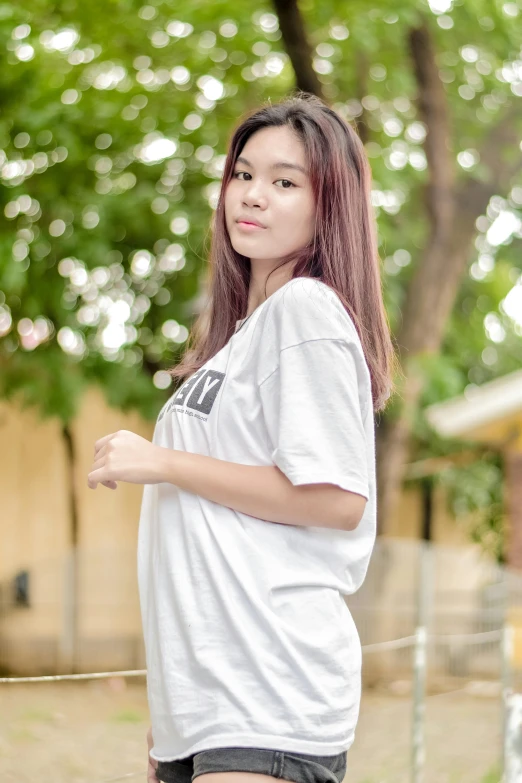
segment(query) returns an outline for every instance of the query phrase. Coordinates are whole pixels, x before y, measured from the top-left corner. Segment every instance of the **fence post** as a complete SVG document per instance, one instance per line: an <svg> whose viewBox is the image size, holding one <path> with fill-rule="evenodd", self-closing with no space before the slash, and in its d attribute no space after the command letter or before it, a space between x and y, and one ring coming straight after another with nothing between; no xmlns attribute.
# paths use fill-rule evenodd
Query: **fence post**
<svg viewBox="0 0 522 783"><path fill-rule="evenodd" d="M77 663L77 624L78 620L77 611L77 548L73 547L66 555L63 565L63 622L60 643L60 669L62 673L74 673Z"/></svg>
<svg viewBox="0 0 522 783"><path fill-rule="evenodd" d="M424 732L425 700L427 664L427 642L432 584L432 551L430 541L421 540L418 565L417 596L417 615L415 637L413 683L412 753L411 760L411 783L422 783L425 759Z"/></svg>
<svg viewBox="0 0 522 783"><path fill-rule="evenodd" d="M501 644L502 662L502 726L503 748L503 783L515 783L519 778L515 776L516 757L514 753L520 731L520 724L516 714L521 711L513 692L511 685L511 675L510 666L513 649L513 628L505 621L502 630Z"/></svg>
<svg viewBox="0 0 522 783"><path fill-rule="evenodd" d="M503 592L501 648L501 687L502 709L502 757L503 783L518 783L522 769L522 761L517 750L520 732L521 716L521 696L513 694L512 679L512 663L514 652L514 630L509 617L509 575L506 568L504 568L502 582Z"/></svg>

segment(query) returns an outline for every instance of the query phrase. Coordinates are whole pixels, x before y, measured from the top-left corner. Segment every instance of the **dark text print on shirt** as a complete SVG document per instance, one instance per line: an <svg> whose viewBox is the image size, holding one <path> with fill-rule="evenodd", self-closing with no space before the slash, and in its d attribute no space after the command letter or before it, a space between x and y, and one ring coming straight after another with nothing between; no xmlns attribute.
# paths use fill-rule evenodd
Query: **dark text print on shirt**
<svg viewBox="0 0 522 783"><path fill-rule="evenodd" d="M181 406L208 415L211 411L225 377L225 374L216 370L201 368L183 384L173 398L164 408L160 413L158 417L158 421L175 406Z"/></svg>

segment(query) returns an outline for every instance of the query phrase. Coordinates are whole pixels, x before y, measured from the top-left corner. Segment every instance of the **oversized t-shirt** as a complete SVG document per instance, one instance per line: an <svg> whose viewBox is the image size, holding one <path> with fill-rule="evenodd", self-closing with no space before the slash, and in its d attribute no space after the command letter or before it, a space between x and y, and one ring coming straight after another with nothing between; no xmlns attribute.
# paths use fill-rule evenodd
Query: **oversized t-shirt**
<svg viewBox="0 0 522 783"><path fill-rule="evenodd" d="M309 754L332 755L346 751L353 743L361 696L361 645L355 624L343 596L355 592L364 580L375 539L376 515L374 424L370 376L356 329L336 293L318 279L296 278L283 285L237 325L227 344L175 392L160 411L153 436L153 444L249 466L277 466L293 485L330 483L367 498L363 518L353 531L318 526L277 523L243 513L167 483L144 486L138 541L138 579L147 668L147 686L153 739L152 758L163 761L179 759L207 749L222 747L253 747Z"/></svg>

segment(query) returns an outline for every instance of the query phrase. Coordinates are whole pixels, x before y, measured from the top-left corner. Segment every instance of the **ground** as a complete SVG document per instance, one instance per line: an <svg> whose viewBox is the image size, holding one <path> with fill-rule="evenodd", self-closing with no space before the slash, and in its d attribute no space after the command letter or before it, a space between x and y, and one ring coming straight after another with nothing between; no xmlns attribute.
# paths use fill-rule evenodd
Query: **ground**
<svg viewBox="0 0 522 783"><path fill-rule="evenodd" d="M149 723L145 684L140 680L125 680L24 684L0 684L0 780L4 783L104 783L117 780L146 783L146 734ZM426 705L426 765L423 783L498 783L501 746L501 711L498 693L485 687L474 695L466 692L429 696ZM348 755L348 768L344 783L409 783L411 707L411 696L381 691L364 691L356 739Z"/></svg>

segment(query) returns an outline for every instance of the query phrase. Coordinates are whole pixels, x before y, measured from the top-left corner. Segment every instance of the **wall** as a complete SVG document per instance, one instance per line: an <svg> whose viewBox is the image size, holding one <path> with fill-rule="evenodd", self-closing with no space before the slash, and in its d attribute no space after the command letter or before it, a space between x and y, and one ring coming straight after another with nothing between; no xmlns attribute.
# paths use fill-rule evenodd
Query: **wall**
<svg viewBox="0 0 522 783"><path fill-rule="evenodd" d="M125 414L108 406L99 387L91 387L84 396L79 414L71 426L75 451L74 482L78 508L79 544L76 560L71 551L70 503L67 452L59 420L40 421L34 410L22 411L12 403L0 402L0 493L1 503L0 526L0 582L3 600L0 604L0 669L16 672L81 671L145 667L136 576L136 549L142 486L123 483L114 491L99 485L95 491L87 486L87 475L92 465L95 440L120 429L128 429L148 439L152 438L154 423L144 421L135 413ZM476 577L476 550L446 512L442 493L438 487L434 494L434 538L437 543L462 547L458 568L468 569L470 584ZM417 538L421 529L422 500L419 491L409 489L403 493L390 525L390 536L407 541ZM19 569L29 569L31 607L5 606L12 578Z"/></svg>
<svg viewBox="0 0 522 783"><path fill-rule="evenodd" d="M118 666L133 650L137 660L142 660L141 633L136 578L136 543L143 486L121 483L115 491L99 485L95 491L87 486L87 475L92 465L95 440L118 429L128 429L148 439L152 438L154 423L144 421L135 413L125 414L108 406L99 387L91 387L84 396L79 413L72 426L75 454L74 483L77 499L79 533L76 575L78 585L77 596L82 612L71 603L74 592L74 562L71 557L70 482L67 450L59 420L41 420L34 409L23 410L13 403L0 402L0 533L2 544L0 551L0 667L21 671L77 668L81 670L100 663L100 654L106 664ZM21 568L29 571L30 607L10 607L12 578ZM71 634L81 640L72 662Z"/></svg>

